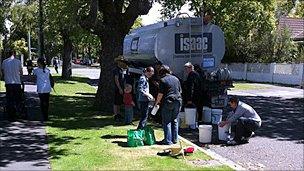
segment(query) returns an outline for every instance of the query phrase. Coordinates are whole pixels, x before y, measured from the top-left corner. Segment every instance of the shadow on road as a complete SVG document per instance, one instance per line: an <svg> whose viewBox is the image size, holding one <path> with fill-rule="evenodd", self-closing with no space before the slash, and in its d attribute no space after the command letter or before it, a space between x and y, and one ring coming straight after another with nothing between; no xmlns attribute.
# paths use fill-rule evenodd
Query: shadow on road
<svg viewBox="0 0 304 171"><path fill-rule="evenodd" d="M262 120L262 125L260 129L255 132L257 136L270 138L278 140L287 141L294 141L299 144L304 144L304 124L304 105L303 98L284 99L277 97L266 97L258 96L254 97L244 96L237 97L242 101L252 106L257 112L260 116ZM197 130L181 129L180 134L184 137L201 146L201 144L198 140L199 135ZM218 140L217 135L217 126L213 124L212 144L217 145L225 143Z"/></svg>
<svg viewBox="0 0 304 171"><path fill-rule="evenodd" d="M8 164L18 162L34 162L34 166L45 166L39 169L48 169L48 156L46 142L46 137L43 133L42 124L38 122L24 123L23 124L18 122L11 123L4 121L0 122L1 126L0 133L1 137L0 154L0 166L5 168ZM25 169L27 168L22 168Z"/></svg>
<svg viewBox="0 0 304 171"><path fill-rule="evenodd" d="M304 103L303 98L285 99L280 98L276 97L264 97L258 96L256 97L239 97L241 100L250 105L255 109L262 119L262 125L260 129L256 131L256 135L270 138L274 138L280 140L296 141L302 143L304 139L304 124L303 126L304 120Z"/></svg>

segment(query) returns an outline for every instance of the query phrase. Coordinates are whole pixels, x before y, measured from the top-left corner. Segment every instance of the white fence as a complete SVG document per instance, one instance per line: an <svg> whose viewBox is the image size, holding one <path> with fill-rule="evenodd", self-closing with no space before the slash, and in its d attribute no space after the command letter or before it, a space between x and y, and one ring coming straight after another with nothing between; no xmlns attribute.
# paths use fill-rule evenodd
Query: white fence
<svg viewBox="0 0 304 171"><path fill-rule="evenodd" d="M230 64L224 64L230 69L233 79L242 80L261 82L280 83L294 85L303 85L304 81L304 65L303 63L299 64L279 64L273 63L269 64L257 63L234 63Z"/></svg>

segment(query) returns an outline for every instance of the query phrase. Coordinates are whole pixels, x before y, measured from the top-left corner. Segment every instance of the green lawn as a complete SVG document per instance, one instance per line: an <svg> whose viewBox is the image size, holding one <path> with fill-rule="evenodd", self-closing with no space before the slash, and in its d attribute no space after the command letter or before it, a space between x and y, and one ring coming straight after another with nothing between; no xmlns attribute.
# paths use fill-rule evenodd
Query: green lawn
<svg viewBox="0 0 304 171"><path fill-rule="evenodd" d="M166 147L157 145L133 148L127 147L126 139L127 130L136 128L135 126L113 125L113 120L110 113L100 113L92 106L94 97L92 95L96 90L88 85L85 78L75 78L70 81L65 81L61 80L57 77L56 86L55 84L56 93L52 93L50 111L50 120L47 124L48 141L50 150L50 158L52 170L143 170L231 170L229 167L221 165L207 168L202 165L195 165L196 161L201 161L210 160L210 158L201 152L197 152L191 156L187 156L185 160L181 158L163 157L157 156L156 153ZM163 136L161 129L154 126L157 140L161 140Z"/></svg>
<svg viewBox="0 0 304 171"><path fill-rule="evenodd" d="M5 92L5 85L4 81L0 81L0 92Z"/></svg>
<svg viewBox="0 0 304 171"><path fill-rule="evenodd" d="M231 89L234 90L255 90L262 89L266 89L270 86L259 84L250 83L240 82L234 82L233 84L234 88Z"/></svg>

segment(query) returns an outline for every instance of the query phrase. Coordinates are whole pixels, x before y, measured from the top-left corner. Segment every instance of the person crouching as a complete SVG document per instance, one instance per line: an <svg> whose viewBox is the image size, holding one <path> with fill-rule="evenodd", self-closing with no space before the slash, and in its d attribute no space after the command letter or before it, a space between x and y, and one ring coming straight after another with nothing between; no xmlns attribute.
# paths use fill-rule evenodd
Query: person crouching
<svg viewBox="0 0 304 171"><path fill-rule="evenodd" d="M238 144L247 143L249 142L249 139L252 135L254 131L261 127L261 122L262 122L260 117L254 109L246 103L239 101L237 97L233 97L229 99L229 104L233 110L228 117L226 121L219 122L219 126L222 127L226 125L226 124L230 124L233 125L232 130L235 134L233 140L230 140L226 143L229 145L234 145Z"/></svg>

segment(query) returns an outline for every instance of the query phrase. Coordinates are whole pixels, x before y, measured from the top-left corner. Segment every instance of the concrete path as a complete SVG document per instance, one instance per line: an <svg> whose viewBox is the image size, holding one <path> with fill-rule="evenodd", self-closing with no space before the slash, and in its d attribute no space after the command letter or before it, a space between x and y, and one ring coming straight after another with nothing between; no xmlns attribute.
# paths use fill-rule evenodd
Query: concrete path
<svg viewBox="0 0 304 171"><path fill-rule="evenodd" d="M19 120L16 122L0 121L0 170L50 170L50 167L48 151L47 138L45 130L45 125L41 121L41 116L39 106L39 99L36 93L36 86L32 85L25 86L26 104L28 108L28 115L30 120Z"/></svg>
<svg viewBox="0 0 304 171"><path fill-rule="evenodd" d="M1 126L0 135L1 144L0 145L0 170L46 170L50 170L50 166L48 158L48 151L47 140L45 130L45 126L38 121L23 121L21 122L11 122L13 123L5 122L0 122Z"/></svg>

